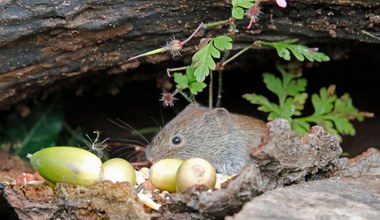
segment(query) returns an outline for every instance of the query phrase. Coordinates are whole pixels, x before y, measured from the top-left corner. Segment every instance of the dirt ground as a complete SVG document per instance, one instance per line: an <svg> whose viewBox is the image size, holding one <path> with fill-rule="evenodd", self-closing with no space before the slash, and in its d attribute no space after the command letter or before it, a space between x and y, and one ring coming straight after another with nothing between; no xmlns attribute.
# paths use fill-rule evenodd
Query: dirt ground
<svg viewBox="0 0 380 220"><path fill-rule="evenodd" d="M17 156L11 155L10 154L3 151L0 151L0 182L4 181L11 182L15 181L18 176L24 172L32 173L34 172L32 168L27 163Z"/></svg>

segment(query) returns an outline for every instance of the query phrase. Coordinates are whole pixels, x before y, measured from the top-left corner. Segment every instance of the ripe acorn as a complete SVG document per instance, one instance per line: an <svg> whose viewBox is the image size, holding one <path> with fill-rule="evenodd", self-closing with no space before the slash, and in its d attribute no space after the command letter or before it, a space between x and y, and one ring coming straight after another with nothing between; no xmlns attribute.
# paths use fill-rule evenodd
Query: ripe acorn
<svg viewBox="0 0 380 220"><path fill-rule="evenodd" d="M150 181L154 187L158 188L162 191L175 192L176 190L176 174L179 167L183 162L183 160L177 159L164 159L157 162L151 166L150 171Z"/></svg>
<svg viewBox="0 0 380 220"><path fill-rule="evenodd" d="M120 158L114 158L104 162L102 166L102 173L100 178L102 181L107 180L114 182L121 182L125 181L130 183L131 185L135 185L136 183L136 175L135 171L133 167L129 162L124 159Z"/></svg>
<svg viewBox="0 0 380 220"><path fill-rule="evenodd" d="M200 158L191 158L184 161L178 169L176 176L176 192L183 192L187 189L195 185L201 185L203 184L210 188L214 188L216 181L216 173L215 169L207 160Z"/></svg>

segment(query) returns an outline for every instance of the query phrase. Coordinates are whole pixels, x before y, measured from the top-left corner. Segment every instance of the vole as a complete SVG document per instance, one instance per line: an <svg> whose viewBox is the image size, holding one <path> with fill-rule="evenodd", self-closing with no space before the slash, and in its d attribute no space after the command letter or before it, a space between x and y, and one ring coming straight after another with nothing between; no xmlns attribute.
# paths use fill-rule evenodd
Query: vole
<svg viewBox="0 0 380 220"><path fill-rule="evenodd" d="M212 109L200 106L199 104L193 103L188 106L158 132L146 149L146 155L148 160L153 163L165 158L187 159L194 157L200 157L209 161L215 168L218 173L228 175L237 174L248 164L251 159L249 154L251 147L259 146L260 138L266 127L265 122L249 116L234 114L229 112L224 108L216 108Z"/></svg>

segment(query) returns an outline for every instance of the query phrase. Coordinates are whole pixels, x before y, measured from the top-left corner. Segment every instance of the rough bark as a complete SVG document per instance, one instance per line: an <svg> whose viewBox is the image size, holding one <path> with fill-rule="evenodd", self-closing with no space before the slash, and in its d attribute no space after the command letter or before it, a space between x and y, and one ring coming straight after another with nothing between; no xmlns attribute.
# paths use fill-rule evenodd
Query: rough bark
<svg viewBox="0 0 380 220"><path fill-rule="evenodd" d="M286 220L292 220L296 219L300 220L333 219L337 220L354 219L380 219L380 187L379 176L362 176L357 178L350 178L344 177L308 182L304 184L296 185L278 189L268 192L260 196L245 204L241 212L232 217L225 218L227 220L261 219Z"/></svg>
<svg viewBox="0 0 380 220"><path fill-rule="evenodd" d="M352 159L342 158L338 160L338 168L332 178L309 182L288 187L273 190L265 193L253 199L244 205L243 209L237 214L232 217L228 217L227 220L239 219L326 219L369 219L380 219L380 151L370 147L367 151Z"/></svg>
<svg viewBox="0 0 380 220"><path fill-rule="evenodd" d="M181 39L190 35L200 22L210 22L229 18L231 5L226 1L217 0L205 1L188 1L184 0L172 1L159 0L155 1L132 1L117 0L107 1L93 0L89 1L79 0L68 1L64 0L51 1L31 0L8 1L0 1L0 109L4 109L17 102L42 91L48 92L90 74L113 74L122 73L137 67L142 63L157 63L171 58L167 54L131 62L126 61L129 57L161 46L174 34ZM269 40L277 40L291 38L297 38L306 43L334 43L348 41L352 43L361 42L376 44L380 42L378 34L380 30L380 3L376 0L315 0L289 1L289 7L282 9L278 8L273 1L263 0L263 14L257 24L250 30L245 30L247 19L240 26L240 32L236 40L236 49L256 39ZM207 30L204 34L215 34L219 29Z"/></svg>
<svg viewBox="0 0 380 220"><path fill-rule="evenodd" d="M144 220L149 219L149 215L145 213L142 203L138 199L134 187L127 183L119 183L103 182L94 186L87 187L64 184L57 184L55 190L45 184L36 184L20 185L0 183L0 213L3 218L8 219L39 220L52 219L138 219Z"/></svg>

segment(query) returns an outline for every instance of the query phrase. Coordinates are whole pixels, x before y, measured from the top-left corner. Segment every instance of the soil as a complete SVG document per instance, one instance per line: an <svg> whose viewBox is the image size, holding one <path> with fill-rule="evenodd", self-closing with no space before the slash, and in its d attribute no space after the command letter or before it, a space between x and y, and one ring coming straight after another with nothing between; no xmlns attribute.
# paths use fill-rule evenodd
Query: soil
<svg viewBox="0 0 380 220"><path fill-rule="evenodd" d="M0 182L4 181L13 182L17 179L18 176L24 172L29 173L34 173L34 172L30 165L21 159L17 156L13 155L10 155L9 153L2 151L0 151Z"/></svg>

